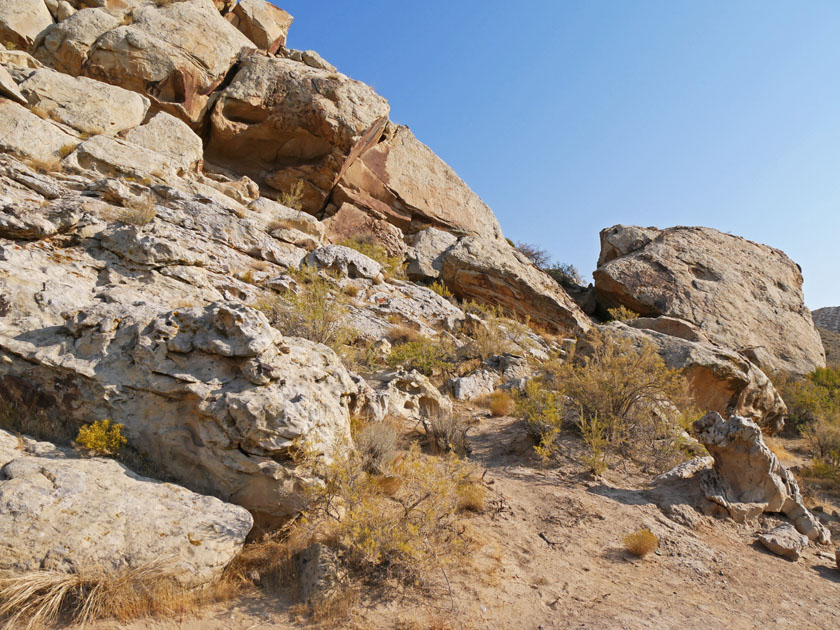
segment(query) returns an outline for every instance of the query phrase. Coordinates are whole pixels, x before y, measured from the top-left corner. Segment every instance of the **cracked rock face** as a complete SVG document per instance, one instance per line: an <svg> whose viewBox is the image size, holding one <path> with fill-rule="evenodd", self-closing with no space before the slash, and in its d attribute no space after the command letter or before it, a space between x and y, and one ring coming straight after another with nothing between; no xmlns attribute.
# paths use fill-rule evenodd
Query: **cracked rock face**
<svg viewBox="0 0 840 630"><path fill-rule="evenodd" d="M56 449L50 445L16 438L0 429L0 527L4 534L0 546L0 571L24 572L46 570L83 574L101 570L112 571L167 560L165 569L187 585L200 585L218 577L227 564L242 547L253 523L252 515L243 508L192 492L184 488L137 475L115 461L101 458L82 459Z"/></svg>
<svg viewBox="0 0 840 630"><path fill-rule="evenodd" d="M764 512L782 513L788 517L798 531L814 541L826 545L830 540L830 533L805 507L796 480L764 443L760 427L749 420L734 415L725 421L717 412L710 412L694 424L695 436L707 449L715 461L713 470L703 478L704 490L708 499L726 509L732 518L740 522L755 517Z"/></svg>
<svg viewBox="0 0 840 630"><path fill-rule="evenodd" d="M667 315L692 322L713 342L744 354L766 372L781 371L805 374L825 365L824 351L810 314L803 301L801 269L780 250L708 228L696 227L676 227L662 230L618 225L602 231L599 266L593 274L597 299L602 308L624 306L644 316Z"/></svg>

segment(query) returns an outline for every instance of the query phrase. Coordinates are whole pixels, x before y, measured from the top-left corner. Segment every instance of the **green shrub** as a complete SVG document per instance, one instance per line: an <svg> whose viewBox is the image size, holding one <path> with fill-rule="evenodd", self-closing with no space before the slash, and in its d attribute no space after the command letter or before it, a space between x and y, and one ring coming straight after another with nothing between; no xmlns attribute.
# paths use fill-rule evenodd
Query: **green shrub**
<svg viewBox="0 0 840 630"><path fill-rule="evenodd" d="M543 270L559 284L566 284L580 285L584 284L579 271L574 265L565 263L555 263Z"/></svg>
<svg viewBox="0 0 840 630"><path fill-rule="evenodd" d="M409 370L415 369L428 376L441 372L448 366L448 362L450 349L447 345L439 341L421 338L415 341L410 341L394 346L387 358L387 364L391 367L402 367Z"/></svg>
<svg viewBox="0 0 840 630"><path fill-rule="evenodd" d="M436 280L428 287L442 297L448 300L454 300L454 295L448 288L448 287L439 281Z"/></svg>
<svg viewBox="0 0 840 630"><path fill-rule="evenodd" d="M127 438L121 433L125 425L119 424L112 424L108 418L94 423L84 425L80 428L75 441L79 446L92 453L99 455L116 455L127 442Z"/></svg>
<svg viewBox="0 0 840 630"><path fill-rule="evenodd" d="M345 325L347 310L342 293L334 289L333 285L313 268L306 266L292 275L298 287L296 292L288 292L282 296L277 296L256 302L254 306L265 313L273 325L285 335L302 337L328 346L335 350L339 350L354 339L356 335L353 329Z"/></svg>
<svg viewBox="0 0 840 630"><path fill-rule="evenodd" d="M470 333L471 340L470 347L476 356L483 360L493 356L508 353L518 354L525 353L536 345L527 322L521 322L505 315L503 310L499 307L481 306L472 303L467 307L482 318L483 323L475 323Z"/></svg>
<svg viewBox="0 0 840 630"><path fill-rule="evenodd" d="M527 382L523 394L517 394L515 399L517 415L524 420L528 433L536 442L535 451L545 463L557 453L557 440L565 419L565 412L562 391L553 391L545 387L544 381L532 379Z"/></svg>

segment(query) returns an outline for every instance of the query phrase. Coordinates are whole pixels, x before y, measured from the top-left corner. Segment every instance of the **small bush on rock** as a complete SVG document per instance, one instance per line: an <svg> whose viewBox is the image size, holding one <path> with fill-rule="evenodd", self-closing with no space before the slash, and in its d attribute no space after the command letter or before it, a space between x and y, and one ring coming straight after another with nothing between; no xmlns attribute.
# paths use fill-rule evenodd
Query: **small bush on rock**
<svg viewBox="0 0 840 630"><path fill-rule="evenodd" d="M364 469L367 473L382 473L393 460L397 454L398 436L396 429L390 424L385 421L367 424L358 431L355 437L356 447Z"/></svg>
<svg viewBox="0 0 840 630"><path fill-rule="evenodd" d="M635 319L639 317L639 314L629 309L622 305L616 308L612 308L608 309L608 313L612 321L625 321Z"/></svg>
<svg viewBox="0 0 840 630"><path fill-rule="evenodd" d="M265 313L273 325L285 335L303 337L338 350L355 337L355 331L344 323L347 312L342 293L334 289L332 284L312 267L307 266L291 275L298 286L297 291L259 301L254 306Z"/></svg>
<svg viewBox="0 0 840 630"><path fill-rule="evenodd" d="M298 180L290 190L281 193L277 200L280 204L298 211L302 210L302 203L304 191L304 186L302 180Z"/></svg>
<svg viewBox="0 0 840 630"><path fill-rule="evenodd" d="M377 242L375 237L371 235L366 237L360 237L343 241L339 243L339 245L351 248L361 253L379 263L387 276L393 279L406 279L404 260L399 256L390 256L385 248L381 243Z"/></svg>
<svg viewBox="0 0 840 630"><path fill-rule="evenodd" d="M409 370L415 369L428 376L439 373L448 366L449 350L446 344L421 337L415 341L411 341L394 346L387 358L387 362L390 367L402 367Z"/></svg>
<svg viewBox="0 0 840 630"><path fill-rule="evenodd" d="M625 548L632 554L638 557L643 557L657 549L659 544L659 540L657 536L652 533L649 529L641 529L624 537Z"/></svg>
<svg viewBox="0 0 840 630"><path fill-rule="evenodd" d="M124 425L118 423L112 425L110 419L105 419L81 427L75 441L79 446L92 453L99 455L116 455L127 442L127 438L122 433Z"/></svg>

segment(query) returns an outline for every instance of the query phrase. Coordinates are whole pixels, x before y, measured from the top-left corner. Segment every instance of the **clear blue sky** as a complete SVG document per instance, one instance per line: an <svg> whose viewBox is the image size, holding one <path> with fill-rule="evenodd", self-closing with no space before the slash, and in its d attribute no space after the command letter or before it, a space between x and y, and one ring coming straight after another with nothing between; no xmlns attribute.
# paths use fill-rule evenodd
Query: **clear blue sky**
<svg viewBox="0 0 840 630"><path fill-rule="evenodd" d="M390 101L394 121L405 124L448 163L493 208L507 237L541 245L559 261L574 263L587 279L597 261L599 229L618 223L659 226L706 225L780 248L803 267L807 306L816 308L840 303L840 0L535 0L523 2L458 0L425 2L273 0L296 17L289 36L289 47L317 50L344 73L369 84Z"/></svg>

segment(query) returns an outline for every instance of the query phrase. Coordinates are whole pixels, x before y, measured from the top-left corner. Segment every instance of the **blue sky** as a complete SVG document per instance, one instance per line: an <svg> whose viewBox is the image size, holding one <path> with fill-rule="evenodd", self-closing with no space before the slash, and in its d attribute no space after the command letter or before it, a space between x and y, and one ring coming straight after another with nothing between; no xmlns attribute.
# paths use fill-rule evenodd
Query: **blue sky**
<svg viewBox="0 0 840 630"><path fill-rule="evenodd" d="M806 304L812 308L840 304L840 186L840 1L700 0L533 0L525 2L456 0L423 2L275 0L295 17L287 45L317 51L346 74L369 84L390 101L394 121L405 124L448 163L493 208L507 237L541 245L559 261L573 263L587 279L597 261L600 229L619 223L659 226L706 225L780 248L803 267Z"/></svg>

